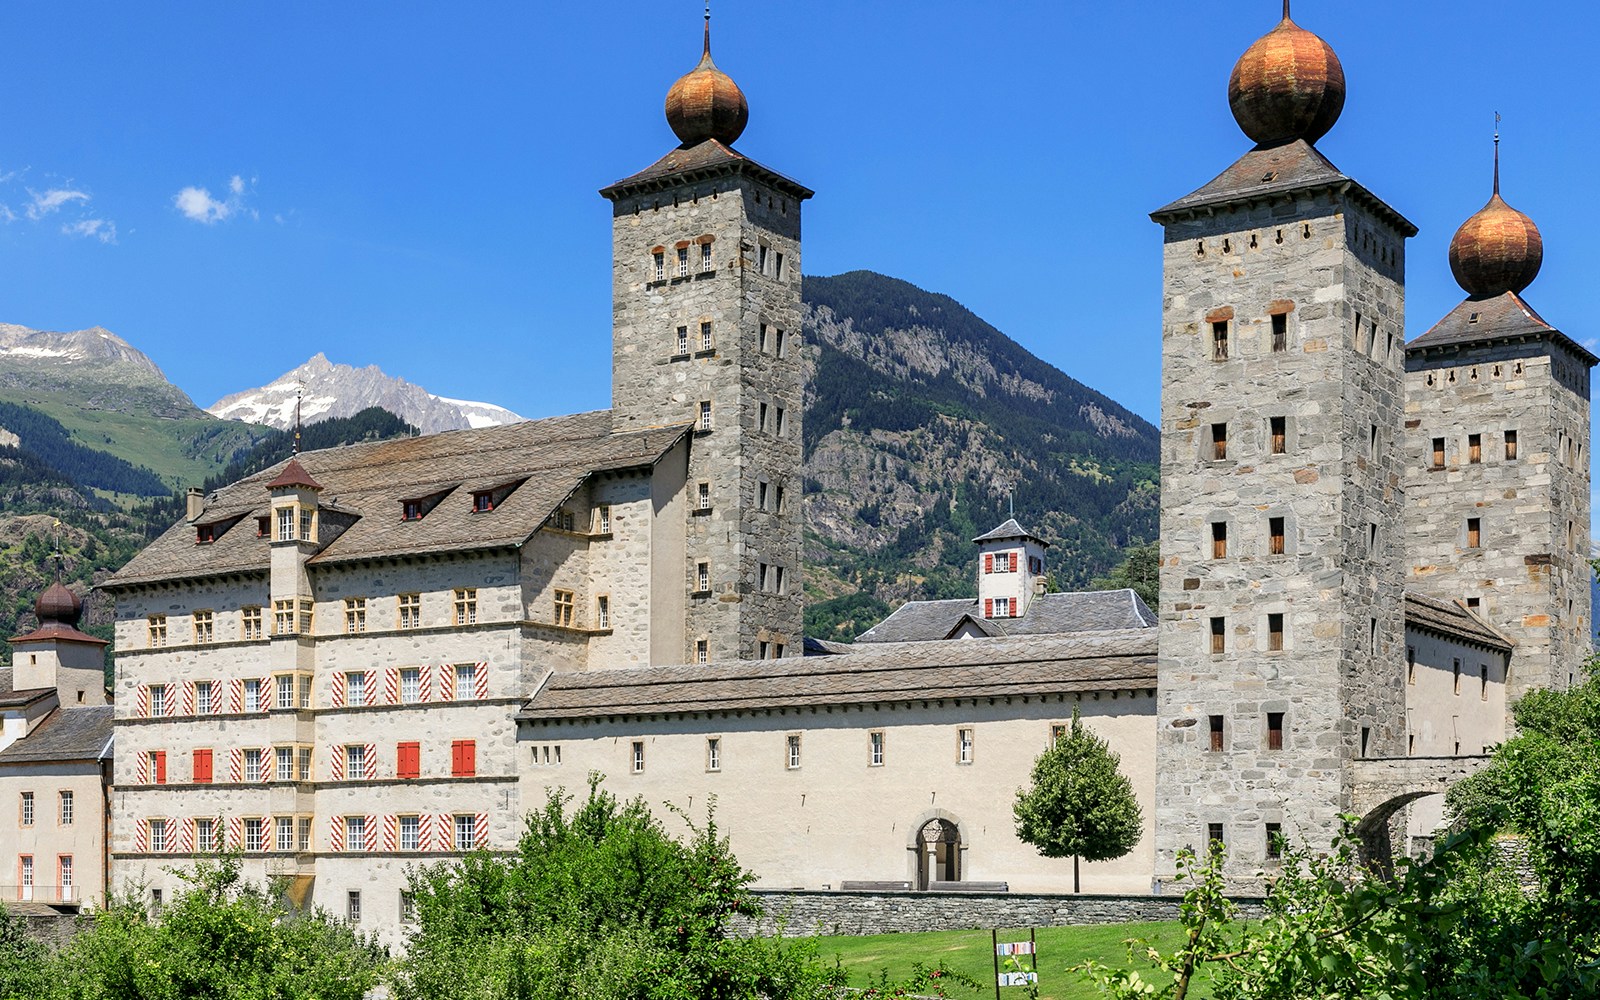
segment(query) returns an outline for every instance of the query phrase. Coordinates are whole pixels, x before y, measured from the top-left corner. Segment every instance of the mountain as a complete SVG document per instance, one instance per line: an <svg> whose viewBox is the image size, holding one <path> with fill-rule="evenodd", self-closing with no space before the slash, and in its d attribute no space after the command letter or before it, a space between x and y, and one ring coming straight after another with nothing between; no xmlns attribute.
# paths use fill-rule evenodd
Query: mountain
<svg viewBox="0 0 1600 1000"><path fill-rule="evenodd" d="M297 396L303 425L331 417L348 417L370 407L380 407L427 433L517 422L525 418L493 404L458 400L435 395L403 379L389 376L375 366L357 369L349 365L332 363L320 352L305 363L281 376L268 385L225 396L206 410L214 416L286 429L293 427Z"/></svg>
<svg viewBox="0 0 1600 1000"><path fill-rule="evenodd" d="M808 390L804 417L807 634L822 639L848 640L903 601L968 596L976 591L972 538L1003 521L1010 513L1053 544L1048 557L1057 587L1083 587L1119 562L1124 547L1156 538L1158 518L1158 431L1156 426L1037 358L955 300L879 274L857 271L830 277L805 277L804 298Z"/></svg>

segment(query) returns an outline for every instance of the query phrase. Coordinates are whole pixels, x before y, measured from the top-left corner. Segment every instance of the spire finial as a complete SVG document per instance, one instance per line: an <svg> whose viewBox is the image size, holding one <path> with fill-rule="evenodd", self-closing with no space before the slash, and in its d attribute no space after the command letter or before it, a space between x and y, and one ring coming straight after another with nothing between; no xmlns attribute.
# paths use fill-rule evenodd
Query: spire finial
<svg viewBox="0 0 1600 1000"><path fill-rule="evenodd" d="M1291 19L1290 0L1283 0L1283 19L1287 21Z"/></svg>
<svg viewBox="0 0 1600 1000"><path fill-rule="evenodd" d="M301 437L301 404L304 386L302 382L297 388L292 455L297 456L299 452Z"/></svg>
<svg viewBox="0 0 1600 1000"><path fill-rule="evenodd" d="M704 40L703 57L710 58L710 23L711 19L710 0L706 0L704 18L705 22L704 29Z"/></svg>
<svg viewBox="0 0 1600 1000"><path fill-rule="evenodd" d="M1495 128L1493 137L1494 145L1494 162L1493 191L1494 195L1499 195L1499 182L1500 178L1499 161L1500 131L1501 114L1496 110L1495 115Z"/></svg>

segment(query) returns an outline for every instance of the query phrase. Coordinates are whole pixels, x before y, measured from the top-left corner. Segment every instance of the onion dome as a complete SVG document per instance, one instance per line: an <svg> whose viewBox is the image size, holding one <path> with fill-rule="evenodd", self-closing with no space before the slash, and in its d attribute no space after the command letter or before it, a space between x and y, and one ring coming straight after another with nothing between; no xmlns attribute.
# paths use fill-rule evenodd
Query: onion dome
<svg viewBox="0 0 1600 1000"><path fill-rule="evenodd" d="M81 618L82 608L80 599L61 583L57 580L36 599L34 609L41 626L54 621L75 627Z"/></svg>
<svg viewBox="0 0 1600 1000"><path fill-rule="evenodd" d="M1233 115L1244 133L1259 145L1274 145L1301 139L1313 144L1331 129L1341 113L1347 92L1342 66L1332 48L1318 36L1296 25L1290 18L1289 0L1285 0L1283 20L1270 32L1256 41L1239 59L1229 81L1229 99Z"/></svg>
<svg viewBox="0 0 1600 1000"><path fill-rule="evenodd" d="M1456 232L1449 247L1449 264L1458 284L1472 297L1479 298L1496 296L1508 292L1519 293L1535 280L1542 264L1542 236L1532 219L1513 208L1502 199L1499 190L1498 142L1497 138L1493 195L1485 207L1468 219Z"/></svg>
<svg viewBox="0 0 1600 1000"><path fill-rule="evenodd" d="M692 146L709 139L715 139L727 146L733 144L743 132L748 121L748 107L744 95L731 78L717 68L710 57L710 17L706 18L703 55L698 65L674 83L666 96L665 111L669 125L685 146Z"/></svg>

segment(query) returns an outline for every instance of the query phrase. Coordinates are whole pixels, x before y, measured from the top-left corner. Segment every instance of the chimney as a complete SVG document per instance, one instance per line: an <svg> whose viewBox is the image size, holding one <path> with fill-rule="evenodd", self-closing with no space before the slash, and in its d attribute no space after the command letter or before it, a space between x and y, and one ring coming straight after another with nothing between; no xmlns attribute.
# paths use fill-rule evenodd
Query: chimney
<svg viewBox="0 0 1600 1000"><path fill-rule="evenodd" d="M204 506L204 491L199 488L192 487L187 490L186 499L186 519L192 521L201 516Z"/></svg>

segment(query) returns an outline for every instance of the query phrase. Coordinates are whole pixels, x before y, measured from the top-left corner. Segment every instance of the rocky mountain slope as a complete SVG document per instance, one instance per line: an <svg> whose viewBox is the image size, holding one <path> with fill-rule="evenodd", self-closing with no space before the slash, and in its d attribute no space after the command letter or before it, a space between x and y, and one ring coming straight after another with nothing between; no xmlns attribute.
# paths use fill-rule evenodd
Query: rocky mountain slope
<svg viewBox="0 0 1600 1000"><path fill-rule="evenodd" d="M333 417L349 417L369 407L380 407L427 433L511 423L525 419L510 411L492 404L452 399L431 394L421 387L400 378L389 376L375 365L362 368L333 363L320 352L305 363L279 377L268 385L231 394L206 409L213 416L285 429L293 426L298 396L303 424Z"/></svg>

